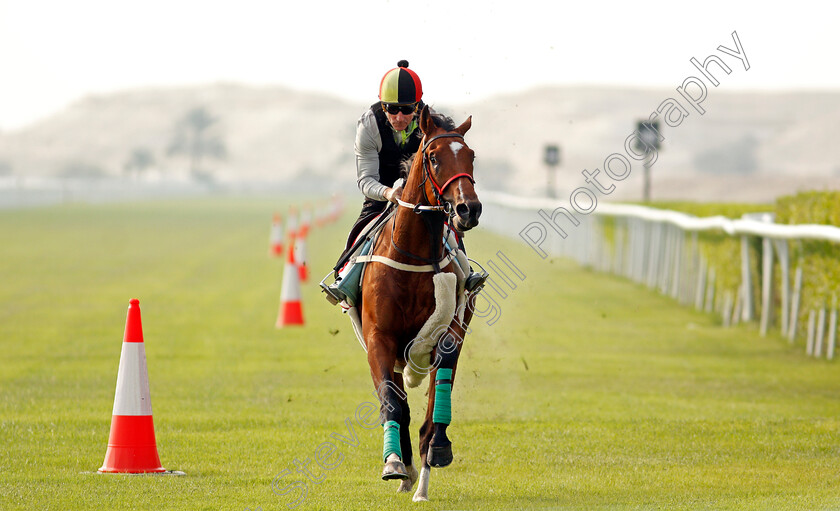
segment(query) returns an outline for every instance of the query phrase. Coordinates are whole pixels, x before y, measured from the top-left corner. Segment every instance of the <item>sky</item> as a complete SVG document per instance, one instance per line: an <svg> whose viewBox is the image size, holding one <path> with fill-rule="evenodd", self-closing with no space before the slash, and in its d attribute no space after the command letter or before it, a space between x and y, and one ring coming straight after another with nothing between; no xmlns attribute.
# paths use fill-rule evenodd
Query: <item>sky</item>
<svg viewBox="0 0 840 511"><path fill-rule="evenodd" d="M737 32L751 69L735 68L718 88L732 90L840 89L838 10L834 2L806 0L785 3L786 9L767 7L778 2L692 1L559 2L520 0L398 2L375 0L301 2L244 0L231 1L165 0L0 0L0 130L17 130L57 112L85 96L130 89L224 82L258 85L283 85L300 90L324 92L356 101L375 102L381 75L405 58L422 79L427 103L462 104L546 85L599 85L676 88L687 76L699 74L689 61L693 56L701 62L721 45L735 49L732 32Z"/></svg>

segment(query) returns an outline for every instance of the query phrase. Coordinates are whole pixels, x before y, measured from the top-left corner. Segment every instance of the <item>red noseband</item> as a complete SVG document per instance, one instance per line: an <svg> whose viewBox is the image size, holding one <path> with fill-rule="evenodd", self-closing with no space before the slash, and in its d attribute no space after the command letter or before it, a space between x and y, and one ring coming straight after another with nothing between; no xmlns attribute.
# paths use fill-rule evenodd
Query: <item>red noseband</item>
<svg viewBox="0 0 840 511"><path fill-rule="evenodd" d="M435 186L439 195L443 194L445 189L456 180L460 178L467 178L470 182L474 184L475 182L473 177L467 173L461 173L452 177L443 184L442 186L438 187L436 182L433 177L431 180L432 184Z"/></svg>

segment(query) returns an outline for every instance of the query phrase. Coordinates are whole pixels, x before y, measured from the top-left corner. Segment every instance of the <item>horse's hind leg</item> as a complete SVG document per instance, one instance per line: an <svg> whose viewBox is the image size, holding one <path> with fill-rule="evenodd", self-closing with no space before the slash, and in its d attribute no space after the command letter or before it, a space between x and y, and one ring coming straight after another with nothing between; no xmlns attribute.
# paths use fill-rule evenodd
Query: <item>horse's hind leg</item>
<svg viewBox="0 0 840 511"><path fill-rule="evenodd" d="M411 441L409 432L410 416L410 411L407 399L400 400L401 410L400 433L400 444L402 455L402 460L405 465L409 477L401 481L397 491L400 492L410 492L418 477L418 473L416 469L413 465L413 461ZM402 374L394 373L394 381L400 390L405 394Z"/></svg>
<svg viewBox="0 0 840 511"><path fill-rule="evenodd" d="M451 443L445 434L448 424L434 423L435 416L434 412L436 388L436 380L439 368L433 372L430 378L430 387L428 393L429 398L426 417L420 429L420 441L419 446L422 465L417 488L412 500L416 502L428 500L429 479L432 466L441 467L448 465L452 461ZM448 462L442 464L441 454L448 455Z"/></svg>
<svg viewBox="0 0 840 511"><path fill-rule="evenodd" d="M450 396L462 340L463 330L450 329L447 334L443 335L433 353L432 359L439 362L436 369L431 373L426 416L420 430L420 453L423 463L417 490L414 496L413 501L427 501L430 471L431 467L444 467L450 465L453 459L451 443L446 434L446 430L451 420L451 403Z"/></svg>
<svg viewBox="0 0 840 511"><path fill-rule="evenodd" d="M402 460L401 437L400 433L403 416L401 403L406 401L406 393L395 383L393 369L396 358L396 354L386 348L387 344L381 342L373 343L369 342L368 359L374 384L380 401L380 421L383 426L383 459L385 464L382 474L382 479L409 479L409 474Z"/></svg>
<svg viewBox="0 0 840 511"><path fill-rule="evenodd" d="M429 485L430 467L423 461L417 489L412 499L415 502L428 501L428 491ZM425 454L420 456L425 458Z"/></svg>

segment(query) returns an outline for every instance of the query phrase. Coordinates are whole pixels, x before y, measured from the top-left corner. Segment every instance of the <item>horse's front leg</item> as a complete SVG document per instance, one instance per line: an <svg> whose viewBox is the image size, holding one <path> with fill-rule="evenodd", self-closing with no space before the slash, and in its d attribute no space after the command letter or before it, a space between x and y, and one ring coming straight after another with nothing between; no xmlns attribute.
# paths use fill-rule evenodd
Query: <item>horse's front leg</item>
<svg viewBox="0 0 840 511"><path fill-rule="evenodd" d="M409 474L402 460L401 437L400 431L403 420L402 402L406 401L406 394L395 381L393 368L396 361L396 342L383 334L374 332L368 338L368 360L374 385L380 402L380 421L383 427L383 459L384 465L382 476L384 480L409 478Z"/></svg>
<svg viewBox="0 0 840 511"><path fill-rule="evenodd" d="M400 423L400 443L402 460L406 467L409 477L401 481L397 491L400 492L409 492L418 478L418 472L413 465L413 461L411 441L409 432L410 418L410 411L407 399L400 400L402 419ZM402 374L394 373L394 380L400 392L405 396L405 389Z"/></svg>
<svg viewBox="0 0 840 511"><path fill-rule="evenodd" d="M449 329L438 342L432 357L436 364L436 368L431 374L429 385L428 402L425 420L420 430L420 453L423 462L417 490L413 498L414 502L428 500L428 491L430 471L431 467L444 467L450 465L453 459L451 444L446 432L451 420L451 392L458 358L463 340L464 329L454 320Z"/></svg>

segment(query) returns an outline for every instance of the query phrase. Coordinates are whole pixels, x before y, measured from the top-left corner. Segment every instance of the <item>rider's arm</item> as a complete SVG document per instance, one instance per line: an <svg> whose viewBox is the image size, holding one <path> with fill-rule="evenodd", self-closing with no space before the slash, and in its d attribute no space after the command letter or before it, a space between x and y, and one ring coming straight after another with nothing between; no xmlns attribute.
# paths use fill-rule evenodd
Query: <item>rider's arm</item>
<svg viewBox="0 0 840 511"><path fill-rule="evenodd" d="M390 189L379 182L380 177L379 170L379 152L382 147L382 143L373 113L369 111L358 120L355 142L355 149L357 172L357 181L359 188L364 195L372 199L382 201L386 201L385 192Z"/></svg>

